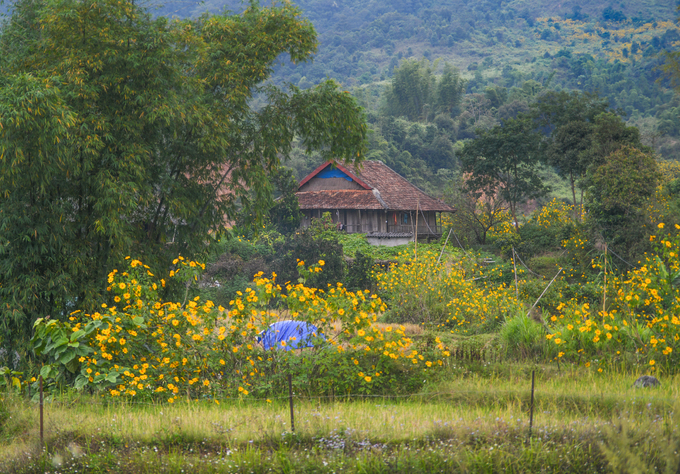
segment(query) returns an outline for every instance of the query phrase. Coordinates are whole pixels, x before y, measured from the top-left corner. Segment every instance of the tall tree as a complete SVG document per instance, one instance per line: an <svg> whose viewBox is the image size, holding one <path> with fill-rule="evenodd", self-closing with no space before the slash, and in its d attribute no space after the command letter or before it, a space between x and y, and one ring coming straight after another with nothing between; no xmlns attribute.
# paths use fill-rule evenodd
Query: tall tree
<svg viewBox="0 0 680 474"><path fill-rule="evenodd" d="M192 255L201 252L209 235L223 230L225 222L233 219L241 206L248 206L261 218L271 203L269 176L291 152L291 140L297 136L305 148L343 161L360 161L364 155L365 121L353 98L330 80L304 92L295 88L285 91L261 84L271 75L274 60L285 52L293 62L308 60L317 48L315 29L290 2L264 9L254 2L241 15L206 15L194 20L174 21L156 18L130 0L66 0L58 2L20 0L0 35L0 319L5 323L2 345L12 333L18 341L29 332L33 319L43 316L59 317L76 308L93 309L108 271L128 254L138 255L158 269L165 268L172 252ZM266 99L265 105L255 110L251 106L254 93Z"/></svg>
<svg viewBox="0 0 680 474"><path fill-rule="evenodd" d="M518 228L517 213L517 205L529 199L540 197L548 190L537 173L540 166L540 145L541 135L534 129L534 125L530 118L523 117L516 119L510 119L489 130L477 130L477 138L465 144L461 154L462 168L464 173L468 173L467 186L476 196L489 195L497 195L508 204L516 228Z"/></svg>
<svg viewBox="0 0 680 474"><path fill-rule="evenodd" d="M392 82L385 92L385 108L388 115L404 116L411 120L420 120L425 118L427 106L431 106L435 98L436 82L429 62L426 58L418 62L414 59L406 59L394 71Z"/></svg>
<svg viewBox="0 0 680 474"><path fill-rule="evenodd" d="M584 152L584 158L590 168L594 170L607 162L608 158L611 154L625 146L634 147L646 153L650 153L651 149L643 145L640 138L640 133L638 127L627 126L620 116L612 113L601 113L595 117L593 128L590 148Z"/></svg>
<svg viewBox="0 0 680 474"><path fill-rule="evenodd" d="M585 121L572 121L558 127L551 135L546 148L547 163L554 167L558 175L569 180L572 193L575 220L579 219L583 203L583 190L582 186L579 204L577 206L576 187L581 185L580 180L584 177L589 165L585 157L586 152L591 149L592 145L593 124Z"/></svg>
<svg viewBox="0 0 680 474"><path fill-rule="evenodd" d="M281 234L290 234L300 228L303 215L299 208L299 205L296 193L298 189L298 183L293 175L293 170L285 167L280 167L272 176L272 182L279 194L273 206L269 211L269 218L271 222Z"/></svg>
<svg viewBox="0 0 680 474"><path fill-rule="evenodd" d="M586 207L601 231L606 241L628 256L633 256L640 253L637 247L645 243L645 214L644 204L654 194L661 177L655 160L652 155L629 146L623 146L608 156L602 165L593 171L587 193Z"/></svg>
<svg viewBox="0 0 680 474"><path fill-rule="evenodd" d="M443 72L436 86L437 96L437 106L440 112L446 112L450 114L454 108L458 107L461 103L464 95L467 82L460 77L459 71L448 63L444 63Z"/></svg>
<svg viewBox="0 0 680 474"><path fill-rule="evenodd" d="M538 97L531 107L533 117L548 136L543 142L545 157L548 164L554 167L559 176L569 180L572 193L575 220L582 214L584 184L583 179L594 157L592 148L596 117L605 112L609 109L608 100L599 98L596 94L559 91L548 91ZM577 185L581 190L580 199L577 203L576 192Z"/></svg>
<svg viewBox="0 0 680 474"><path fill-rule="evenodd" d="M446 201L455 207L456 212L451 216L453 227L459 234L469 238L474 238L477 244L485 245L489 232L507 220L507 204L496 194L480 194L467 191L465 177L459 174L452 182L446 192Z"/></svg>
<svg viewBox="0 0 680 474"><path fill-rule="evenodd" d="M609 110L609 101L605 98L600 98L597 94L585 93L577 91L570 92L562 91L548 91L539 95L531 105L532 115L545 130L547 135L560 127L572 122L594 122L596 116Z"/></svg>

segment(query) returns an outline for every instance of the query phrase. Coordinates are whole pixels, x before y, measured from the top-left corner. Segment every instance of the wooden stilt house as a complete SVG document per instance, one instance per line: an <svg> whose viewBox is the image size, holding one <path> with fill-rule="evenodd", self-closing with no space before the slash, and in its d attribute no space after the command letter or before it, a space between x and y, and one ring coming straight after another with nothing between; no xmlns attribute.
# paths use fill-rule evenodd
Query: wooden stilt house
<svg viewBox="0 0 680 474"><path fill-rule="evenodd" d="M380 161L366 161L359 167L348 167L329 161L320 166L300 182L297 194L300 210L304 213L303 226L309 226L311 219L320 217L326 212L330 212L334 223L341 229L351 233L366 233L370 242L385 245L398 245L417 238L439 238L441 234L441 213L454 212L452 207L426 194Z"/></svg>

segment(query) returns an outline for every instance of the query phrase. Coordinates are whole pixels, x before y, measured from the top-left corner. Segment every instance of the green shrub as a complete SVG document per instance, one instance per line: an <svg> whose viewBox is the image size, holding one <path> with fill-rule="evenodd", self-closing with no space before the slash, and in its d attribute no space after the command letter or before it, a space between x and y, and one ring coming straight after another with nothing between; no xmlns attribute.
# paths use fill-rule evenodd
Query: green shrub
<svg viewBox="0 0 680 474"><path fill-rule="evenodd" d="M520 314L505 321L502 326L499 334L500 338L507 346L508 354L515 355L521 357L528 357L537 355L543 352L544 340L544 330L541 325L524 314Z"/></svg>
<svg viewBox="0 0 680 474"><path fill-rule="evenodd" d="M351 291L359 290L372 289L376 284L372 269L374 262L372 257L357 250L355 259L348 266L346 285Z"/></svg>

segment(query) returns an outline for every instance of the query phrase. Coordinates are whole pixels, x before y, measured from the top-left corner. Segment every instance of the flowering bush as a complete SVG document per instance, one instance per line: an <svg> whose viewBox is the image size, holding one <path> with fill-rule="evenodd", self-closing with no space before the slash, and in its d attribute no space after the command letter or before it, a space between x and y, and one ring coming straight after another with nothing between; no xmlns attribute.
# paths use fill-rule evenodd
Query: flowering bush
<svg viewBox="0 0 680 474"><path fill-rule="evenodd" d="M477 332L490 329L503 321L505 317L514 315L521 306L515 295L514 289L503 282L503 266L486 267L482 256L457 256L455 260L447 260L437 263L439 255L435 252L427 251L411 256L405 256L405 260L388 271L376 274L379 287L388 297L393 317L401 321L408 321L428 324L433 326L450 328L454 332Z"/></svg>
<svg viewBox="0 0 680 474"><path fill-rule="evenodd" d="M111 271L108 282L114 305L102 304L102 311L91 314L74 313L68 322L38 320L35 325L34 347L37 353L49 356L54 362L43 370L43 377L57 377L70 371L75 374L74 387L99 389L113 397L152 397L174 402L180 397L217 399L223 396L268 396L283 390L289 372L294 375L300 392L337 395L413 389L413 379L422 382L422 375L444 365L445 347L438 339L425 348L404 334L404 328L397 326L378 327L374 322L385 307L381 299L367 291L350 292L340 283L322 290L305 286L305 281L322 271L324 260L308 267L301 261L297 263L301 277L297 283L277 284L275 274L270 278L258 273L250 287L238 292L227 308L216 307L209 301L202 302L199 297L183 302L162 301L158 292L166 283L166 279L157 279L140 260L129 259L126 271ZM276 321L286 318L313 323L325 337L314 338L314 349L284 350L264 350L258 342L258 335ZM168 277L195 281L203 265L178 257ZM282 347L295 341L280 341Z"/></svg>
<svg viewBox="0 0 680 474"><path fill-rule="evenodd" d="M608 274L606 287L602 286L601 295L603 300L596 306L573 299L565 302L558 307L550 322L554 333L546 337L558 347L558 357L586 360L588 365L600 368L610 363L645 363L653 370L674 371L680 360L677 355L680 350L680 254L680 226L675 226L674 233L664 233L665 224L659 223L658 230L665 235L652 237L654 244L654 253L648 255L643 265L630 271L624 277Z"/></svg>

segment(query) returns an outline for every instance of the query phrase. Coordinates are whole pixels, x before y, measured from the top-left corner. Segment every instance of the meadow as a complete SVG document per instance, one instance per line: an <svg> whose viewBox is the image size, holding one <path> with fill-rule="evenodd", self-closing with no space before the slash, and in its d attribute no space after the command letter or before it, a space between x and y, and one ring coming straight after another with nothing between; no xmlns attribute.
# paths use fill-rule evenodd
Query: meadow
<svg viewBox="0 0 680 474"><path fill-rule="evenodd" d="M447 373L418 392L406 397L353 397L341 400L295 396L295 432L291 432L288 399L226 399L219 403L183 400L174 404L129 401L112 403L88 395L56 394L45 403L45 449L40 450L38 405L8 394L2 400L4 419L0 455L2 471L11 473L130 472L580 472L675 472L680 444L678 425L678 377L664 377L660 389L634 389L631 374L615 373L604 375L552 366L477 362L451 365ZM533 429L529 435L530 371L537 372Z"/></svg>

